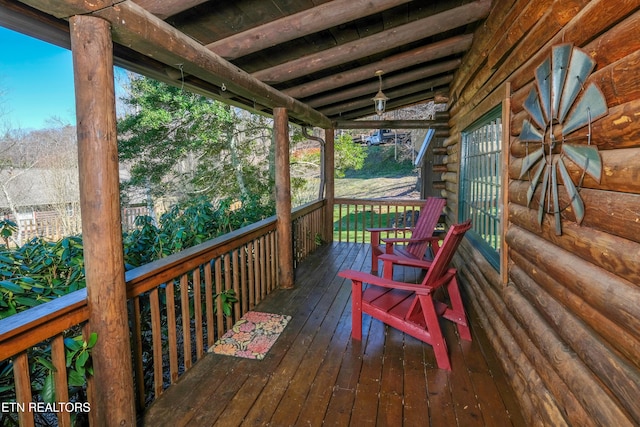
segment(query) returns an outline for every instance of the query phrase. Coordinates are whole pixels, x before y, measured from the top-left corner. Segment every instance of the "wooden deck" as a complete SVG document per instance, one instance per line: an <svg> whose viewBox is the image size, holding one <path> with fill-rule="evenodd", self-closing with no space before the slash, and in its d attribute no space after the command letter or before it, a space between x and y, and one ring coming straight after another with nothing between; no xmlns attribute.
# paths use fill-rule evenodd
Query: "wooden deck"
<svg viewBox="0 0 640 427"><path fill-rule="evenodd" d="M145 426L321 426L366 426L520 426L525 424L513 395L477 321L471 312L473 342L460 341L452 324L448 321L444 326L452 362L452 373L438 369L431 347L365 316L362 343L350 338L351 326L350 282L336 276L338 271L348 268L370 270L369 245L338 243L320 249L297 268L296 289L275 291L256 310L292 315L292 320L264 360L259 361L209 354L200 361L175 385L169 388L147 411L144 420ZM395 278L416 279L416 270L397 268Z"/></svg>

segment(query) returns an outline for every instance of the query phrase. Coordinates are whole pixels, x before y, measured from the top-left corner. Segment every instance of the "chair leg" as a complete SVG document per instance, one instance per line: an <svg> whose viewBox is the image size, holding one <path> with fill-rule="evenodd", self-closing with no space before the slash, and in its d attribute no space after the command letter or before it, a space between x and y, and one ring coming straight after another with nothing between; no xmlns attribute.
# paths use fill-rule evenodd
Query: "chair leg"
<svg viewBox="0 0 640 427"><path fill-rule="evenodd" d="M362 282L360 281L352 280L352 335L351 333L353 339L360 340L362 339Z"/></svg>
<svg viewBox="0 0 640 427"><path fill-rule="evenodd" d="M472 341L470 330L464 308L456 277L455 274L447 285L447 289L451 303L451 308L446 314L446 318L456 323L459 335L463 340Z"/></svg>
<svg viewBox="0 0 640 427"><path fill-rule="evenodd" d="M380 231L372 231L370 236L371 240L371 252L372 256L371 265L371 272L377 275L378 269L378 257L381 253L380 246Z"/></svg>
<svg viewBox="0 0 640 427"><path fill-rule="evenodd" d="M436 360L439 368L450 371L451 367L447 345L441 330L437 313L436 312L434 303L431 296L420 295L419 298L425 320L430 338L430 343L434 350Z"/></svg>

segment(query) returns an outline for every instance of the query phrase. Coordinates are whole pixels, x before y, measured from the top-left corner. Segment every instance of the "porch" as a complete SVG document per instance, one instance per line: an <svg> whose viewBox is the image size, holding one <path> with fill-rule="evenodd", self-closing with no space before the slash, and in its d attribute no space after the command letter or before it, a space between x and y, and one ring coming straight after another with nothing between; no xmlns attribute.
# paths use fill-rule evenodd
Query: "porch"
<svg viewBox="0 0 640 427"><path fill-rule="evenodd" d="M173 385L164 391L146 411L143 423L149 426L171 425L225 426L246 425L391 425L504 426L525 424L514 395L473 312L469 313L472 325L473 342L460 341L452 324L444 325L453 367L452 373L438 369L431 347L366 316L364 322L364 341L351 340L350 282L336 276L338 271L349 268L368 271L371 267L369 244L337 242L320 248L297 266L295 289L276 289L256 306L255 310L292 315L292 319L264 360L260 361L210 354L205 355ZM419 272L413 269L396 269L396 279L415 281Z"/></svg>

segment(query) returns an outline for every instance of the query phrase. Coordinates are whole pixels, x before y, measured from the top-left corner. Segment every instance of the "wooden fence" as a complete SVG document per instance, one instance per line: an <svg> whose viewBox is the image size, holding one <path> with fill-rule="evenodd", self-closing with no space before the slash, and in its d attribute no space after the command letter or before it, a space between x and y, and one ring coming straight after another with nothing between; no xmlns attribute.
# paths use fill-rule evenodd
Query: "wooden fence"
<svg viewBox="0 0 640 427"><path fill-rule="evenodd" d="M81 234L82 230L81 217L79 212L71 212L67 215L63 217L57 211L34 211L30 218L22 218L17 221L12 215L7 218L20 224L19 233L16 240L24 244L37 236L49 241L56 241L68 236ZM133 229L135 226L135 218L142 215L148 215L148 210L146 206L130 206L122 209L122 226L124 231Z"/></svg>

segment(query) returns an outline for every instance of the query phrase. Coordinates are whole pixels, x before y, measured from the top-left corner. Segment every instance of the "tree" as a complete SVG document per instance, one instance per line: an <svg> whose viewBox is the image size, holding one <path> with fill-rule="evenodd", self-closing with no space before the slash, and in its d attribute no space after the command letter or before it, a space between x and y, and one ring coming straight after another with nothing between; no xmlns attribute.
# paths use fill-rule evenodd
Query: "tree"
<svg viewBox="0 0 640 427"><path fill-rule="evenodd" d="M334 140L335 150L335 172L337 177L344 177L344 174L347 169L359 170L363 167L367 154L363 146L359 144L354 144L351 136L347 134L341 134Z"/></svg>
<svg viewBox="0 0 640 427"><path fill-rule="evenodd" d="M264 117L249 114L223 103L141 76L130 76L129 93L121 100L130 109L118 123L120 159L129 166L131 174L128 185L144 189L153 197L169 197L176 201L184 200L195 195L205 195L211 199L261 197L270 193L272 185L268 175L267 163L271 134L271 128Z"/></svg>

